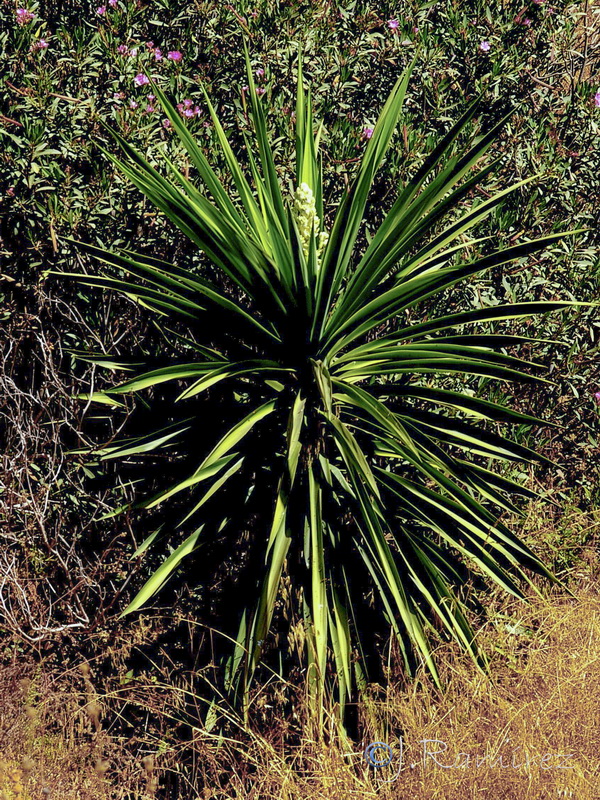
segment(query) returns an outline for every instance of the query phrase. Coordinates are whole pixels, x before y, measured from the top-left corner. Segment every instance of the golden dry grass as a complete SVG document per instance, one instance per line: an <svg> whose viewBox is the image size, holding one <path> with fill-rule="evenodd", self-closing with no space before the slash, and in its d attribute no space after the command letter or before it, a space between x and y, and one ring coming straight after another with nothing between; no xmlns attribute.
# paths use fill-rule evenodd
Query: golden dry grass
<svg viewBox="0 0 600 800"><path fill-rule="evenodd" d="M63 669L20 655L0 671L0 736L0 800L52 798L63 800L147 800L164 797L170 800L336 800L409 798L413 800L537 800L566 797L582 800L600 799L600 601L596 539L589 534L599 524L584 515L569 515L569 533L553 531L550 518L530 517L524 529L543 547L544 541L563 542L554 556L566 565L562 577L570 576L577 599L557 591L545 600L533 599L529 605L493 597L489 623L480 630L481 645L492 657L492 678L479 675L466 657L449 644L437 652L445 687L440 693L426 678L408 684L392 671L388 688L371 687L358 705L360 741L345 741L332 717L318 731L309 723L306 702L284 713L276 705L277 687L269 694L257 694L251 731L230 724L219 737L220 723L209 731L200 723L181 741L168 715L178 716L183 696L193 685L163 679L122 685L117 658L114 678L97 691L100 682L87 667ZM377 770L365 762L364 747L375 740L390 744L394 756L391 766ZM129 738L117 734L119 718L134 708L145 710L144 724ZM399 763L400 736L405 748Z"/></svg>
<svg viewBox="0 0 600 800"><path fill-rule="evenodd" d="M569 797L584 800L600 797L600 597L593 591L576 600L557 596L547 603L539 601L524 609L521 605L505 606L502 611L533 632L531 640L524 634L510 633L502 623L501 629L482 631L487 645L496 647L493 681L475 674L470 664L451 650L442 656L447 687L441 696L427 681L407 689L393 686L364 702L361 711L366 732L363 743L353 746L354 755L347 755L347 745L334 738L327 743L306 735L296 748L281 750L257 737L245 757L255 766L252 784L236 775L234 758L230 763L231 774L222 789L213 788L208 797L286 800L349 800L353 798L410 798L414 800L461 800L487 798L517 800ZM388 742L395 756L390 767L374 770L364 760L363 747L370 741ZM398 775L399 736L404 741L404 758ZM438 740L427 745L428 752L442 751L433 758L425 755L423 740Z"/></svg>

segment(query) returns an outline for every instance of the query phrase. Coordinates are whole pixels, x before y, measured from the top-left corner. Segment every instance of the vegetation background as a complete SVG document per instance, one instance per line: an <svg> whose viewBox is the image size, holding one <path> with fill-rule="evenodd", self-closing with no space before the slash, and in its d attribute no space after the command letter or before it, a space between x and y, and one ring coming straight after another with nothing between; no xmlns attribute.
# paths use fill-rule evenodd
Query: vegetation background
<svg viewBox="0 0 600 800"><path fill-rule="evenodd" d="M441 738L455 754L500 745L508 735L515 746L546 752L578 752L578 770L564 774L557 770L406 773L387 787L332 734L327 743L309 733L301 694L292 703L274 680L256 694L253 731L242 731L226 705L206 708L200 684L212 680L211 664L196 657L210 649L211 631L197 609L205 587L174 581L156 607L131 620L116 619L154 564L131 556L154 520L104 516L132 496L126 475L67 454L111 432L111 420L76 397L103 384L104 376L73 353L90 349L114 355L160 351L163 341L142 310L128 301L48 277L51 270L73 270L77 257L62 237L69 236L106 247L123 245L170 259L186 246L182 238L113 168L98 147L113 147L100 123L109 120L151 159L165 147L183 168L186 160L137 74L157 75L189 113L188 125L213 160L213 133L200 97L203 82L233 140L248 129L242 36L249 44L284 182L290 179L296 56L301 44L318 119L324 119L325 180L332 197L339 197L365 145L365 138L398 75L420 47L421 59L408 91L403 121L390 157L378 179L367 225L373 229L394 198L398 182L412 173L438 137L480 91L488 97L486 127L516 109L495 149L504 157L496 181L507 184L529 175L540 175L479 227L478 233L506 242L578 226L589 232L519 266L497 271L442 300L452 310L505 300L597 299L600 261L600 9L590 2L277 2L237 3L111 2L99 7L59 1L18 5L0 2L0 417L2 438L0 476L0 682L3 686L1 789L10 797L114 797L376 797L397 790L421 797L557 797L597 798L599 739L597 697L588 690L598 678L597 540L599 496L597 397L600 385L597 351L600 323L593 308L536 320L537 337L564 340L568 347L546 347L548 391L514 386L513 408L566 424L565 432L520 430L520 438L560 464L523 476L556 505L532 505L524 527L527 540L568 581L578 600L552 594L548 604L527 609L496 600L484 635L496 651L496 684L482 684L451 647L444 656L450 682L443 698L426 682L407 687L391 665L388 690L373 686L355 710L361 737Z"/></svg>

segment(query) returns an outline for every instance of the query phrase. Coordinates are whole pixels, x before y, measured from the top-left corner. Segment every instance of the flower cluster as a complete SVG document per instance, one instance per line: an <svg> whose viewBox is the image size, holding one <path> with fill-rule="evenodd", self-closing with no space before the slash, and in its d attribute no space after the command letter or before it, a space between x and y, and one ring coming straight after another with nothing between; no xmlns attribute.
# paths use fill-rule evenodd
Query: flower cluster
<svg viewBox="0 0 600 800"><path fill-rule="evenodd" d="M161 49L155 46L153 41L149 41L145 43L148 51L153 54L156 61L161 61L163 58L163 54Z"/></svg>
<svg viewBox="0 0 600 800"><path fill-rule="evenodd" d="M258 96L265 94L266 90L263 86L258 86L255 91ZM246 94L250 89L249 85L243 85L242 88L242 93Z"/></svg>
<svg viewBox="0 0 600 800"><path fill-rule="evenodd" d="M310 239L313 229L315 233L319 230L320 225L320 221L316 214L316 208L314 196L310 187L305 183L301 183L294 194L293 216L298 228L302 244L304 257L308 258ZM325 231L318 232L317 253L317 265L329 238L329 234Z"/></svg>
<svg viewBox="0 0 600 800"><path fill-rule="evenodd" d="M44 39L39 39L31 44L30 51L33 52L46 49L49 46L47 41Z"/></svg>
<svg viewBox="0 0 600 800"><path fill-rule="evenodd" d="M598 90L594 96L594 102L596 107L600 107L600 90Z"/></svg>
<svg viewBox="0 0 600 800"><path fill-rule="evenodd" d="M187 118L189 118L202 115L202 111L197 105L193 106L193 101L189 98L185 98L182 102L177 104L177 108L181 115Z"/></svg>
<svg viewBox="0 0 600 800"><path fill-rule="evenodd" d="M17 22L20 25L25 25L29 23L34 19L36 15L32 12L24 8L18 8L16 12Z"/></svg>
<svg viewBox="0 0 600 800"><path fill-rule="evenodd" d="M146 48L154 57L155 61L161 61L164 57L163 51L159 48L154 46L154 42L149 41L144 44L146 44ZM119 44L116 49L118 54L125 56L129 56L133 58L137 57L138 53L138 49L134 48L130 50L126 44ZM178 62L182 60L183 56L181 52L177 50L172 51L168 51L166 58L173 61Z"/></svg>
<svg viewBox="0 0 600 800"><path fill-rule="evenodd" d="M105 16L107 12L107 5L102 5L96 9L97 15L101 16ZM118 4L118 0L108 0L108 5L112 8L116 8Z"/></svg>

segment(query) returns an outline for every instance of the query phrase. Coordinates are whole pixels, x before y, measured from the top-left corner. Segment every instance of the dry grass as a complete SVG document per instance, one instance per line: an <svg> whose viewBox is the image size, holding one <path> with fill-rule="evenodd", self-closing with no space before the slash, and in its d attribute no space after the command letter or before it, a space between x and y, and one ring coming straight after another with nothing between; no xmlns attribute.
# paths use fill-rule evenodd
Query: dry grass
<svg viewBox="0 0 600 800"><path fill-rule="evenodd" d="M230 798L336 800L355 798L389 798L408 797L414 800L485 798L513 800L571 797L581 800L600 798L600 632L600 597L591 592L578 600L556 597L550 603L534 602L530 608L504 606L503 611L531 635L508 632L503 621L499 630L482 632L487 645L496 647L494 682L475 675L468 662L450 650L442 656L447 686L442 696L427 682L407 688L394 686L369 698L361 706L365 735L360 745L350 746L355 755L347 755L347 745L334 736L327 741L306 735L295 748L282 748L256 737L244 758L254 766L252 781L241 779L229 748L220 763L230 768L222 789L211 788L210 798ZM394 758L391 766L377 770L367 765L362 752L366 743L383 740L392 747ZM424 740L439 740L426 746L429 752L444 750L437 755L424 758ZM404 756L399 774L399 736L404 741ZM280 723L272 718L272 734Z"/></svg>
<svg viewBox="0 0 600 800"><path fill-rule="evenodd" d="M277 700L278 686L256 695L251 730L244 730L233 720L213 719L213 726L175 726L173 722L198 686L192 675L174 680L159 672L124 683L125 658L114 655L112 676L97 677L87 666L60 667L44 659L36 663L22 652L0 670L0 737L0 790L8 800L51 798L63 800L149 800L153 798L219 800L340 800L408 797L412 800L466 800L484 798L515 800L570 797L580 800L600 798L600 597L597 589L598 561L588 534L598 523L571 515L569 549L580 556L566 562L578 594L577 600L557 592L545 601L535 599L528 605L495 599L490 621L480 632L482 646L492 655L492 679L479 675L467 659L448 644L438 654L446 689L440 692L426 679L406 685L392 667L388 689L373 686L357 706L360 741L345 741L332 717L317 731L307 720L307 706L301 699L284 713ZM371 741L388 742L394 752L391 766L377 770L365 762L364 747ZM550 536L549 519L529 519L529 531L543 546L545 532ZM442 750L434 758L425 756L423 740L431 740L427 751ZM564 542L566 533L554 530L554 542ZM400 736L405 748L400 762Z"/></svg>

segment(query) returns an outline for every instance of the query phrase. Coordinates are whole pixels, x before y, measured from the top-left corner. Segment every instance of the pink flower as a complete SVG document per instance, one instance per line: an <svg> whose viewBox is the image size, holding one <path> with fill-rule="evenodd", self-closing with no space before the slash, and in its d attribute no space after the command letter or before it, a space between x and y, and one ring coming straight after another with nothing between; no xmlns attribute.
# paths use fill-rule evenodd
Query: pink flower
<svg viewBox="0 0 600 800"><path fill-rule="evenodd" d="M362 134L362 138L369 139L373 136L374 129L370 127L365 127L363 130Z"/></svg>
<svg viewBox="0 0 600 800"><path fill-rule="evenodd" d="M195 116L199 116L203 113L201 109L197 106L195 106L193 110Z"/></svg>
<svg viewBox="0 0 600 800"><path fill-rule="evenodd" d="M106 13L106 6L101 6L97 8L97 14L101 16L105 15Z"/></svg>
<svg viewBox="0 0 600 800"><path fill-rule="evenodd" d="M108 4L113 8L115 8L117 5L118 4L118 0L108 0Z"/></svg>
<svg viewBox="0 0 600 800"><path fill-rule="evenodd" d="M117 47L117 52L122 55L127 55L129 51L128 52L128 47L124 44L122 44Z"/></svg>
<svg viewBox="0 0 600 800"><path fill-rule="evenodd" d="M596 107L600 107L600 90L596 92L596 93L594 96L594 102Z"/></svg>
<svg viewBox="0 0 600 800"><path fill-rule="evenodd" d="M265 74L265 70L262 68L258 68L255 72L256 77L258 78L262 78Z"/></svg>
<svg viewBox="0 0 600 800"><path fill-rule="evenodd" d="M25 25L32 21L35 17L34 13L24 8L18 8L16 12L17 20L18 25Z"/></svg>
<svg viewBox="0 0 600 800"><path fill-rule="evenodd" d="M149 103L146 107L145 111L148 113L153 113L155 110L154 106L150 104Z"/></svg>
<svg viewBox="0 0 600 800"><path fill-rule="evenodd" d="M35 51L45 49L49 46L47 41L43 39L41 39L36 42L32 43L31 48L30 46L30 51Z"/></svg>
<svg viewBox="0 0 600 800"><path fill-rule="evenodd" d="M537 5L543 5L545 1L546 0L533 0L533 3Z"/></svg>
<svg viewBox="0 0 600 800"><path fill-rule="evenodd" d="M10 187L6 190L6 194L11 197L15 196L14 187Z"/></svg>
<svg viewBox="0 0 600 800"><path fill-rule="evenodd" d="M193 105L193 101L190 99L188 98L183 100L183 105L185 108L189 108Z"/></svg>
<svg viewBox="0 0 600 800"><path fill-rule="evenodd" d="M392 30L396 30L399 26L399 21L396 19L389 19L387 23L388 27Z"/></svg>
<svg viewBox="0 0 600 800"><path fill-rule="evenodd" d="M192 109L190 108L185 108L183 111L183 115L188 118L189 118L195 115Z"/></svg>
<svg viewBox="0 0 600 800"><path fill-rule="evenodd" d="M491 46L489 42L484 40L480 43L479 47L483 52L487 52L490 50Z"/></svg>
<svg viewBox="0 0 600 800"><path fill-rule="evenodd" d="M257 87L256 90L256 94L259 95L259 96L264 94L266 90L264 87Z"/></svg>
<svg viewBox="0 0 600 800"><path fill-rule="evenodd" d="M596 400L596 401L600 403L600 391L599 391L595 393L594 392L594 397Z"/></svg>
<svg viewBox="0 0 600 800"><path fill-rule="evenodd" d="M163 118L162 124L165 129L170 129L172 126L172 124L169 119L165 118L164 120Z"/></svg>
<svg viewBox="0 0 600 800"><path fill-rule="evenodd" d="M118 100L124 99L126 97L125 96L124 92L120 91L121 92L113 93L113 99Z"/></svg>
<svg viewBox="0 0 600 800"><path fill-rule="evenodd" d="M175 61L181 61L182 59L182 54L180 51L176 50L174 51L168 51L167 56L168 59Z"/></svg>
<svg viewBox="0 0 600 800"><path fill-rule="evenodd" d="M132 98L129 102L130 107L131 109L135 109L138 107L138 103L134 100Z"/></svg>
<svg viewBox="0 0 600 800"><path fill-rule="evenodd" d="M137 57L138 53L138 49L136 47L129 52L130 57L134 58Z"/></svg>
<svg viewBox="0 0 600 800"><path fill-rule="evenodd" d="M522 24L527 27L529 27L532 25L532 21L531 19L526 17L526 18L523 19L523 23Z"/></svg>
<svg viewBox="0 0 600 800"><path fill-rule="evenodd" d="M420 29L416 26L413 26L412 30L413 32L413 34L417 34L419 30Z"/></svg>
<svg viewBox="0 0 600 800"><path fill-rule="evenodd" d="M153 50L154 46L154 42L153 41L149 41L145 43L146 46L149 51Z"/></svg>
<svg viewBox="0 0 600 800"><path fill-rule="evenodd" d="M156 99L154 95L153 94L149 94L148 93L147 98L149 102L152 102Z"/></svg>
<svg viewBox="0 0 600 800"><path fill-rule="evenodd" d="M244 85L243 87L242 85L242 92L245 92L249 90L249 86L248 85Z"/></svg>
<svg viewBox="0 0 600 800"><path fill-rule="evenodd" d="M154 54L155 60L159 61L162 60L163 57L162 52L159 48L157 48L154 50Z"/></svg>
<svg viewBox="0 0 600 800"><path fill-rule="evenodd" d="M149 78L144 74L139 73L141 74L136 75L133 81L137 84L135 85L141 86L149 83Z"/></svg>

